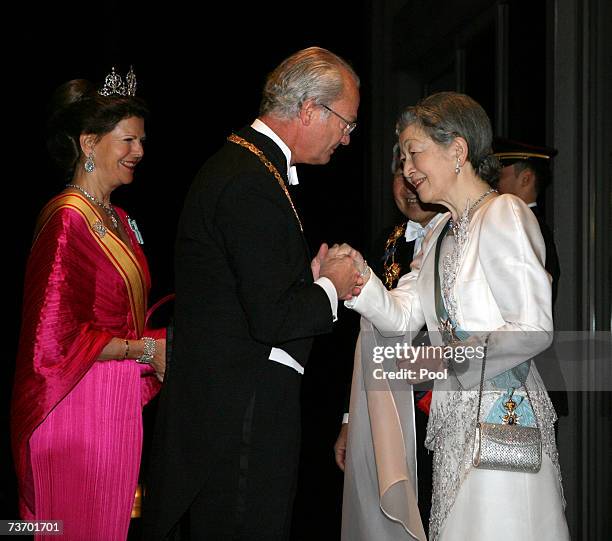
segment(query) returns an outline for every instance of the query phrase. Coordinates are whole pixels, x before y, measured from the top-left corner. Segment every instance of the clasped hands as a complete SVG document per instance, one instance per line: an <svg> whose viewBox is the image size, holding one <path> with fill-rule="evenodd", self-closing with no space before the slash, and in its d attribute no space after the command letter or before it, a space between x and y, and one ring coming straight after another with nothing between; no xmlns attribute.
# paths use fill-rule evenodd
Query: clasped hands
<svg viewBox="0 0 612 541"><path fill-rule="evenodd" d="M369 278L369 268L361 253L345 243L341 245L335 244L330 248L324 242L311 263L314 280L324 276L331 281L336 289L339 298L343 300L350 300L353 296L358 296Z"/></svg>

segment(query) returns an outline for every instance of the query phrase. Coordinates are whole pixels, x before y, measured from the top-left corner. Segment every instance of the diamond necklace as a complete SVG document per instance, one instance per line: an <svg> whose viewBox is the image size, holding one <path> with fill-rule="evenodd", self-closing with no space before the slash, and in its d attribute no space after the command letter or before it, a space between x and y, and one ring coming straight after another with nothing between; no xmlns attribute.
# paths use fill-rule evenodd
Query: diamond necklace
<svg viewBox="0 0 612 541"><path fill-rule="evenodd" d="M118 229L118 221L116 215L116 211L110 205L106 205L101 201L95 197L79 185L69 183L65 185L68 187L73 188L79 191L86 197L91 201L103 209L110 219L115 229Z"/></svg>
<svg viewBox="0 0 612 541"><path fill-rule="evenodd" d="M467 225L471 218L471 213L474 208L487 196L492 193L497 193L497 190L494 188L490 188L483 193L477 198L475 202L468 207L467 204L462 214L457 221L450 219L450 229L456 238L462 233L467 233Z"/></svg>
<svg viewBox="0 0 612 541"><path fill-rule="evenodd" d="M468 238L468 228L471 217L471 211L486 197L490 194L498 190L491 188L485 192L472 204L468 208L467 204L462 214L456 222L451 217L449 229L452 233L455 243L451 251L444 256L442 263L442 295L444 304L448 314L453 322L457 323L457 304L454 293L454 288L464 248Z"/></svg>

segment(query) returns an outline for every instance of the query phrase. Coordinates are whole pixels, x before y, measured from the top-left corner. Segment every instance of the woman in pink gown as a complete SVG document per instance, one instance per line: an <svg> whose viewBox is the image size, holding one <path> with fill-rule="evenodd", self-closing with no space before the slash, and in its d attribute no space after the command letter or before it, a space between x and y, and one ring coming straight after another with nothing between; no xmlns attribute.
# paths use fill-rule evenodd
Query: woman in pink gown
<svg viewBox="0 0 612 541"><path fill-rule="evenodd" d="M158 392L165 368L165 331L146 329L147 296L151 280L136 223L121 209L110 204L110 195L115 188L132 182L134 168L143 156L145 104L134 96L135 82L131 69L124 83L113 71L100 90L84 80L70 81L56 91L50 123L49 149L70 176L67 188L45 206L39 217L25 276L23 314L11 414L13 451L19 485L20 514L24 520L63 520L64 540L103 541L126 540L138 477L142 443L142 407Z"/></svg>

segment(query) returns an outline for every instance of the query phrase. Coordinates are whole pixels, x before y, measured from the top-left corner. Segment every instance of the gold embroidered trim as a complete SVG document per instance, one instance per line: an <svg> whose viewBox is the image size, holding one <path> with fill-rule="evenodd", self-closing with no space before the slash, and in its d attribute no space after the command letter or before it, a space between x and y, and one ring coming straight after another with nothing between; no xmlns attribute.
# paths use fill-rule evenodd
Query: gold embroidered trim
<svg viewBox="0 0 612 541"><path fill-rule="evenodd" d="M383 275L385 287L390 290L394 287L394 283L398 280L401 272L401 265L395 261L396 241L405 234L406 227L406 223L404 223L395 227L393 231L388 238L385 245L385 260L383 264Z"/></svg>

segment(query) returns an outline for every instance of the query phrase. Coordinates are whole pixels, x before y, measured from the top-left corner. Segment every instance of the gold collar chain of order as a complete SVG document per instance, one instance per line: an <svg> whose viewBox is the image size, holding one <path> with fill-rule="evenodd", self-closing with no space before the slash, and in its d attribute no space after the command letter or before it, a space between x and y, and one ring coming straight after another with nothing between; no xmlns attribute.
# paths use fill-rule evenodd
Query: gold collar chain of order
<svg viewBox="0 0 612 541"><path fill-rule="evenodd" d="M257 156L259 159L274 176L287 197L299 225L301 231L303 232L303 227L293 202L283 179L276 167L269 160L262 151L253 144L247 141L241 137L235 134L231 134L227 139L231 142L239 145L245 148Z"/></svg>
<svg viewBox="0 0 612 541"><path fill-rule="evenodd" d="M395 260L397 246L396 245L398 239L405 235L406 227L406 222L395 227L385 243L385 248L383 268L383 274L385 287L389 290L393 288L395 282L399 279L401 271L401 264Z"/></svg>

